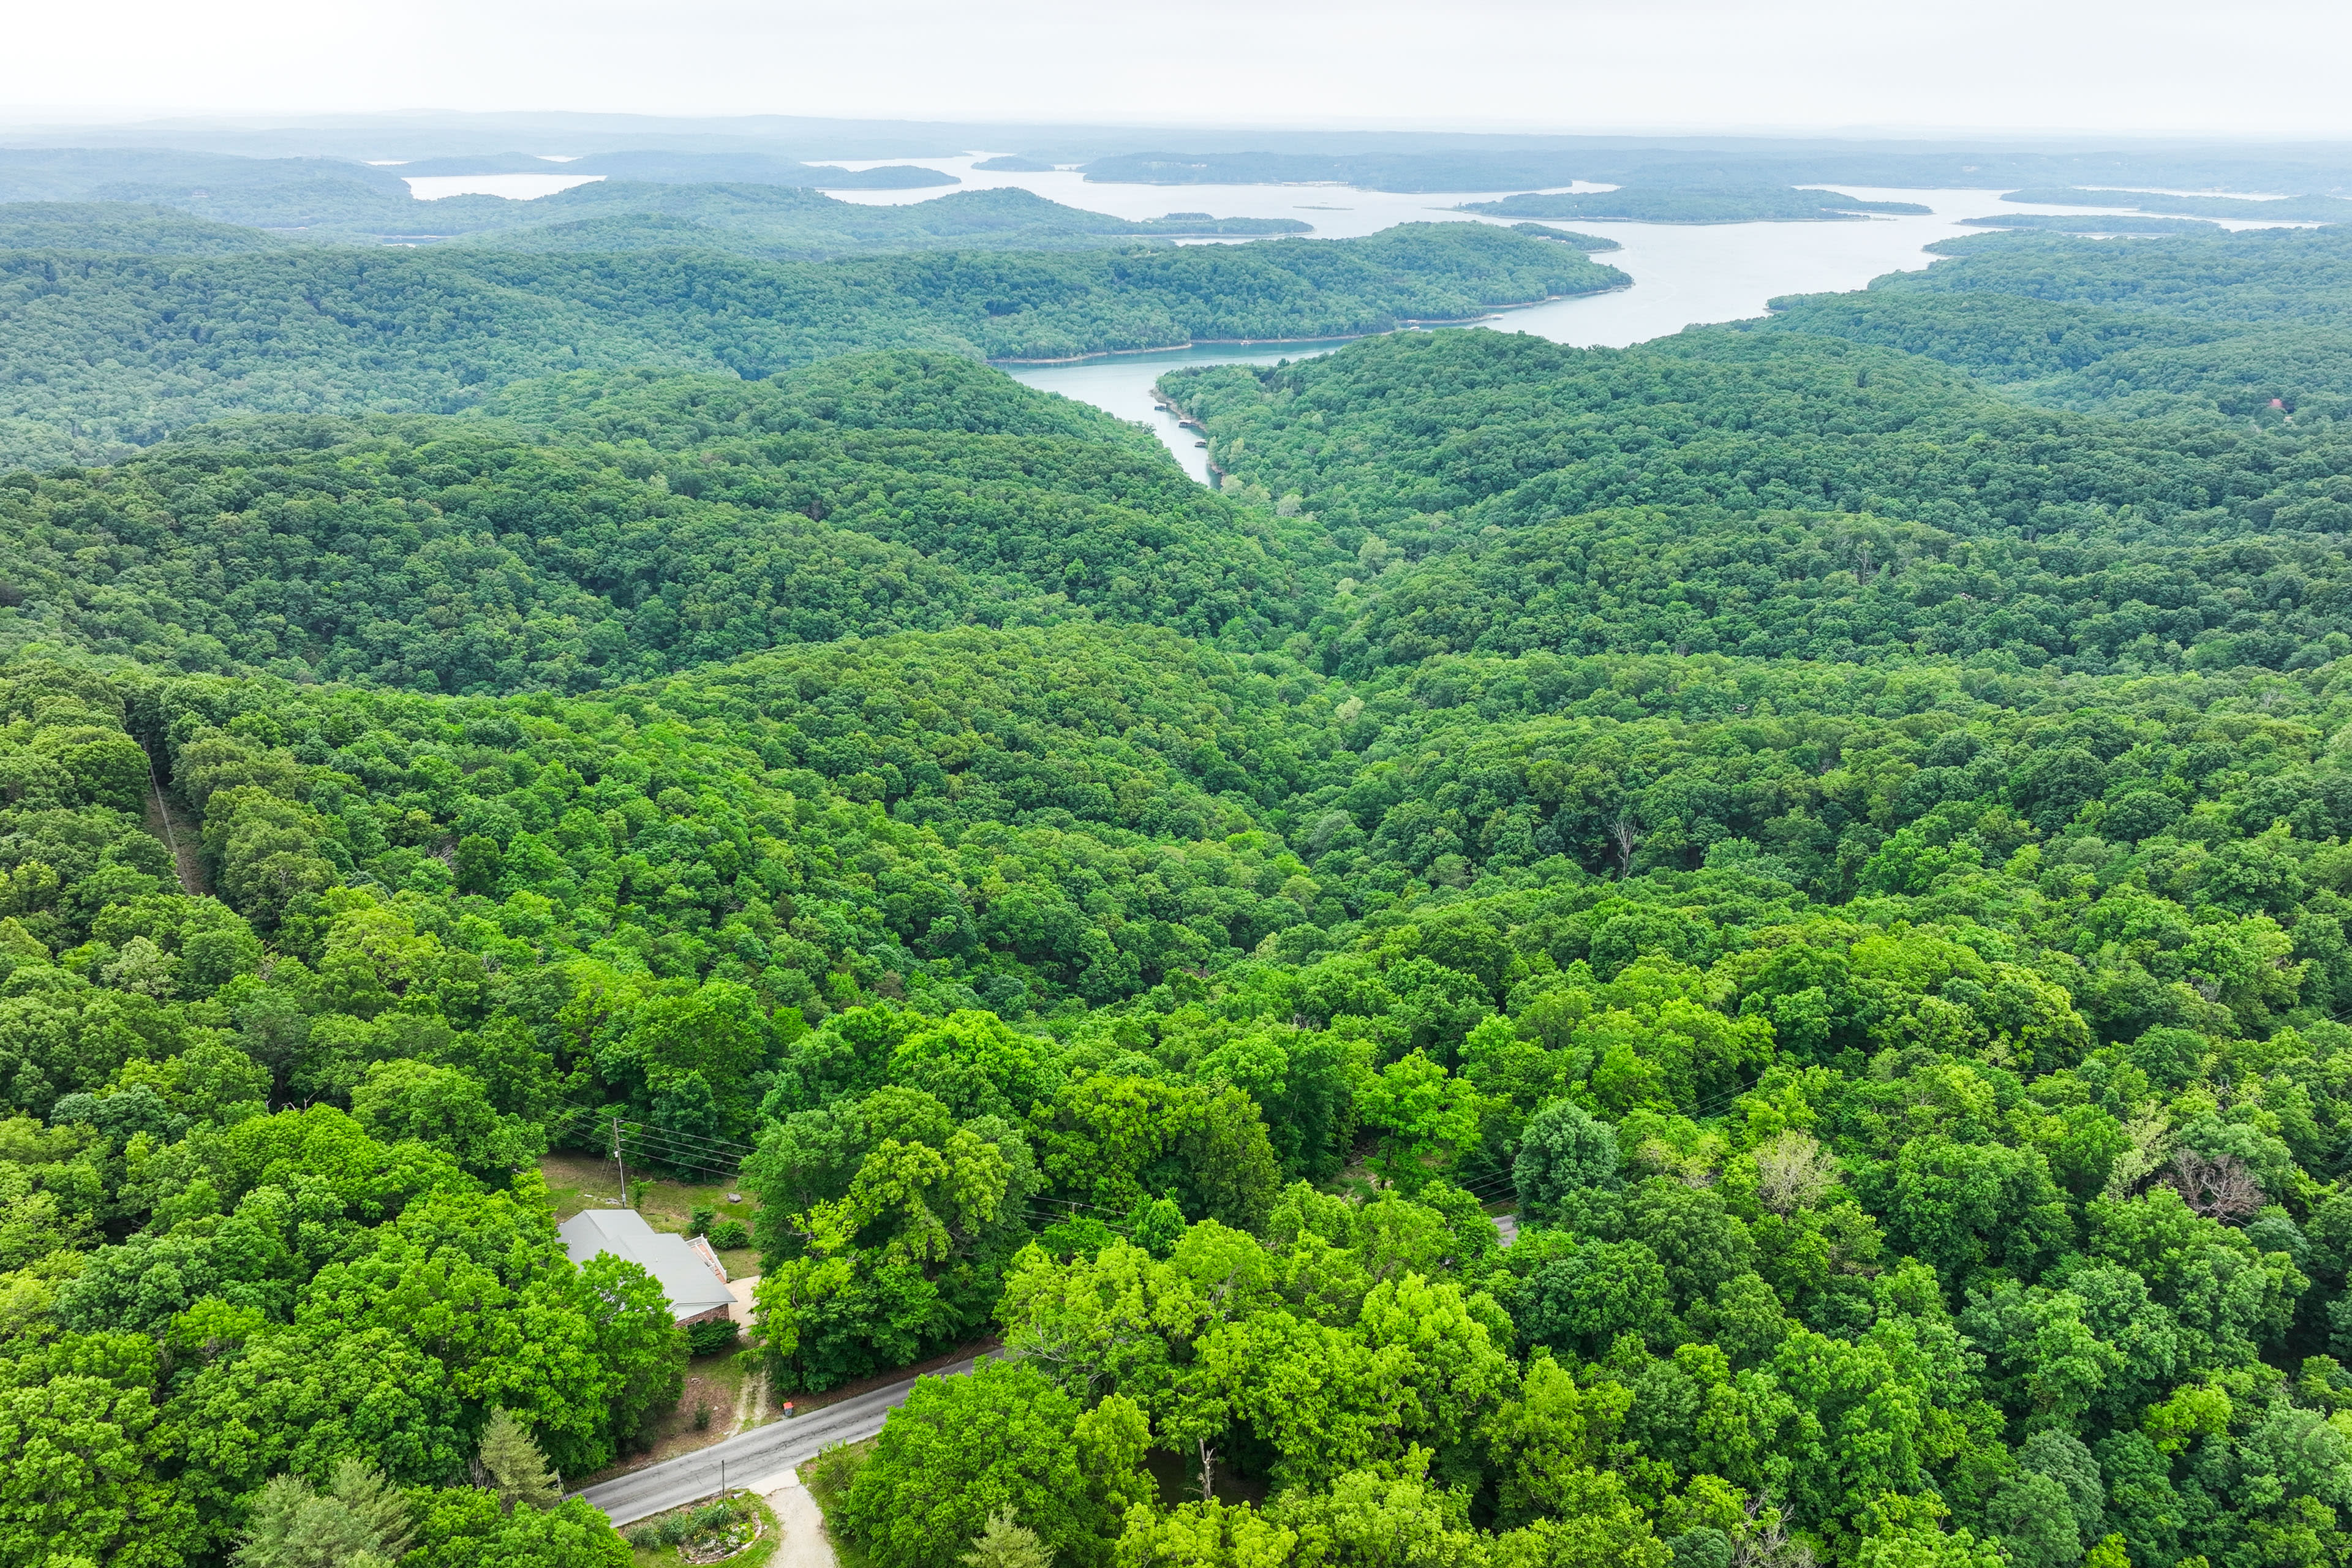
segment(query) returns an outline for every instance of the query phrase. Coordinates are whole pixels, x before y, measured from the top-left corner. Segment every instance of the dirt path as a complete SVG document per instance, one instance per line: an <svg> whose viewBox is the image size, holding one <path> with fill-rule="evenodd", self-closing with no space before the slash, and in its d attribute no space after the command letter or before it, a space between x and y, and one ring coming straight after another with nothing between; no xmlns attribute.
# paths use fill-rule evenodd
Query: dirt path
<svg viewBox="0 0 2352 1568"><path fill-rule="evenodd" d="M757 1372L744 1380L744 1384L737 1398L730 1424L725 1436L730 1438L753 1426L763 1424L765 1414L764 1394L768 1381L765 1375Z"/></svg>
<svg viewBox="0 0 2352 1568"><path fill-rule="evenodd" d="M163 841L173 852L179 881L184 892L193 896L205 896L213 892L199 853L199 827L186 809L164 795L151 772L151 787L145 801L144 824L149 832Z"/></svg>
<svg viewBox="0 0 2352 1568"><path fill-rule="evenodd" d="M837 1559L824 1530L823 1514L794 1468L767 1480L754 1483L751 1489L762 1498L779 1522L781 1540L769 1563L769 1568L836 1568Z"/></svg>

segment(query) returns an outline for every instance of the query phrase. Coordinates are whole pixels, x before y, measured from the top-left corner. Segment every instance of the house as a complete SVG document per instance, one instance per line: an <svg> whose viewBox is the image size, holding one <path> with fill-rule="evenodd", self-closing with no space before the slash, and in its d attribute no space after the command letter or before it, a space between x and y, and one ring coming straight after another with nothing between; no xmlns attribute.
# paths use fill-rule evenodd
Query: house
<svg viewBox="0 0 2352 1568"><path fill-rule="evenodd" d="M665 1291L676 1321L682 1327L727 1318L735 1300L724 1269L706 1240L655 1231L636 1211L627 1209L590 1209L559 1224L559 1236L575 1266L607 1252L642 1267Z"/></svg>

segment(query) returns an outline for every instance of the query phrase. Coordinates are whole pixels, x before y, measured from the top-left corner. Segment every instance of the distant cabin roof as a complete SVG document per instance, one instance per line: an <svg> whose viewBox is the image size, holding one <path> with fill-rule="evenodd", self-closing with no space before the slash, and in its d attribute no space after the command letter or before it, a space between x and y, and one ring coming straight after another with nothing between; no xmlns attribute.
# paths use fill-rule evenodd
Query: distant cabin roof
<svg viewBox="0 0 2352 1568"><path fill-rule="evenodd" d="M685 1237L655 1231L637 1212L626 1209L590 1209L559 1224L559 1234L572 1260L578 1266L604 1252L640 1265L660 1285L671 1305L674 1320L681 1321L731 1304L734 1299L722 1277L693 1249Z"/></svg>

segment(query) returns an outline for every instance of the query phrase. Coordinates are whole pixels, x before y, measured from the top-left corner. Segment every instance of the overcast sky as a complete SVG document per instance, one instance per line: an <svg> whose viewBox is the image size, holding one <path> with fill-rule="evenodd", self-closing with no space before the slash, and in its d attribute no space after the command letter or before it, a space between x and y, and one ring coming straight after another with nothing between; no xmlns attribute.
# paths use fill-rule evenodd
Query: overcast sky
<svg viewBox="0 0 2352 1568"><path fill-rule="evenodd" d="M1968 5L1894 0L1207 0L1123 5L1099 0L120 0L83 5L17 0L6 22L10 69L0 115L103 110L112 116L180 110L543 110L1115 121L1412 126L1507 130L1948 128L2186 131L2259 137L2352 134L2352 98L2340 82L2352 36L2352 5L2296 0L1979 0Z"/></svg>

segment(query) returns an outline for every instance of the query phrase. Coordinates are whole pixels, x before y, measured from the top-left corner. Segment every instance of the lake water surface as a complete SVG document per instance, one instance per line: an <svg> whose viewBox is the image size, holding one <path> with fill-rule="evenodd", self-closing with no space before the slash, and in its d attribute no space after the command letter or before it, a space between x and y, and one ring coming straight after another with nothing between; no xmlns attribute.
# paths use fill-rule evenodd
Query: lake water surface
<svg viewBox="0 0 2352 1568"><path fill-rule="evenodd" d="M1528 332L1576 346L1622 346L1676 332L1686 326L1759 316L1776 295L1857 289L1885 272L1922 268L1937 259L1923 249L1929 243L1981 231L1959 226L1962 217L2031 212L2084 212L2095 209L2002 203L2000 191L1841 188L1864 199L1914 202L1932 208L1929 215L1843 222L1668 225L1577 221L1562 226L1619 241L1622 249L1596 257L1633 277L1632 288L1497 312L1480 325L1495 330ZM1403 195L1330 186L1161 187L1086 184L1072 173L970 176L974 182L1015 181L1066 203L1136 217L1155 216L1172 208L1225 216L1297 216L1331 237L1367 233L1401 222L1474 216L1446 210L1478 195ZM1265 363L1330 352L1338 343L1204 346L1150 354L1108 356L1057 366L1004 366L1016 379L1150 425L1188 471L1205 480L1208 463L1195 436L1153 407L1151 384L1172 365L1240 362ZM909 193L838 193L860 200Z"/></svg>
<svg viewBox="0 0 2352 1568"><path fill-rule="evenodd" d="M1912 190L1839 186L1864 199L1913 202L1930 207L1929 215L1844 222L1685 226L1578 221L1561 226L1616 239L1623 248L1599 257L1633 278L1632 288L1498 312L1480 325L1493 330L1524 331L1576 346L1622 346L1673 333L1686 326L1758 316L1776 295L1856 289L1882 273L1927 268L1928 243L1982 231L1959 226L1964 217L2031 213L2112 213L2112 209L2003 203L1999 190ZM1465 202L1492 198L1497 192L1385 193L1332 184L1168 186L1088 181L1073 170L1003 174L975 170L982 152L958 158L840 162L846 168L911 163L956 174L963 190L1017 186L1072 206L1141 220L1176 212L1299 219L1318 237L1351 237L1410 222L1487 220L1453 210ZM1048 365L1007 365L1015 379L1094 405L1152 427L1189 472L1206 479L1206 458L1194 435L1155 406L1152 384L1173 365L1240 362L1265 363L1331 352L1339 342L1311 343L1210 345ZM476 191L530 200L597 177L548 174L410 178L411 188L423 199ZM947 188L829 192L841 201L898 205L938 198ZM1609 186L1579 184L1557 189L1593 192Z"/></svg>
<svg viewBox="0 0 2352 1568"><path fill-rule="evenodd" d="M1191 364L1243 363L1268 364L1329 353L1348 339L1278 344L1192 348L1093 358L1066 364L1002 366L1017 381L1098 406L1122 418L1149 426L1189 473L1204 482L1210 478L1207 456L1195 431L1180 426L1174 416L1160 407L1152 390L1157 378L1173 367Z"/></svg>

